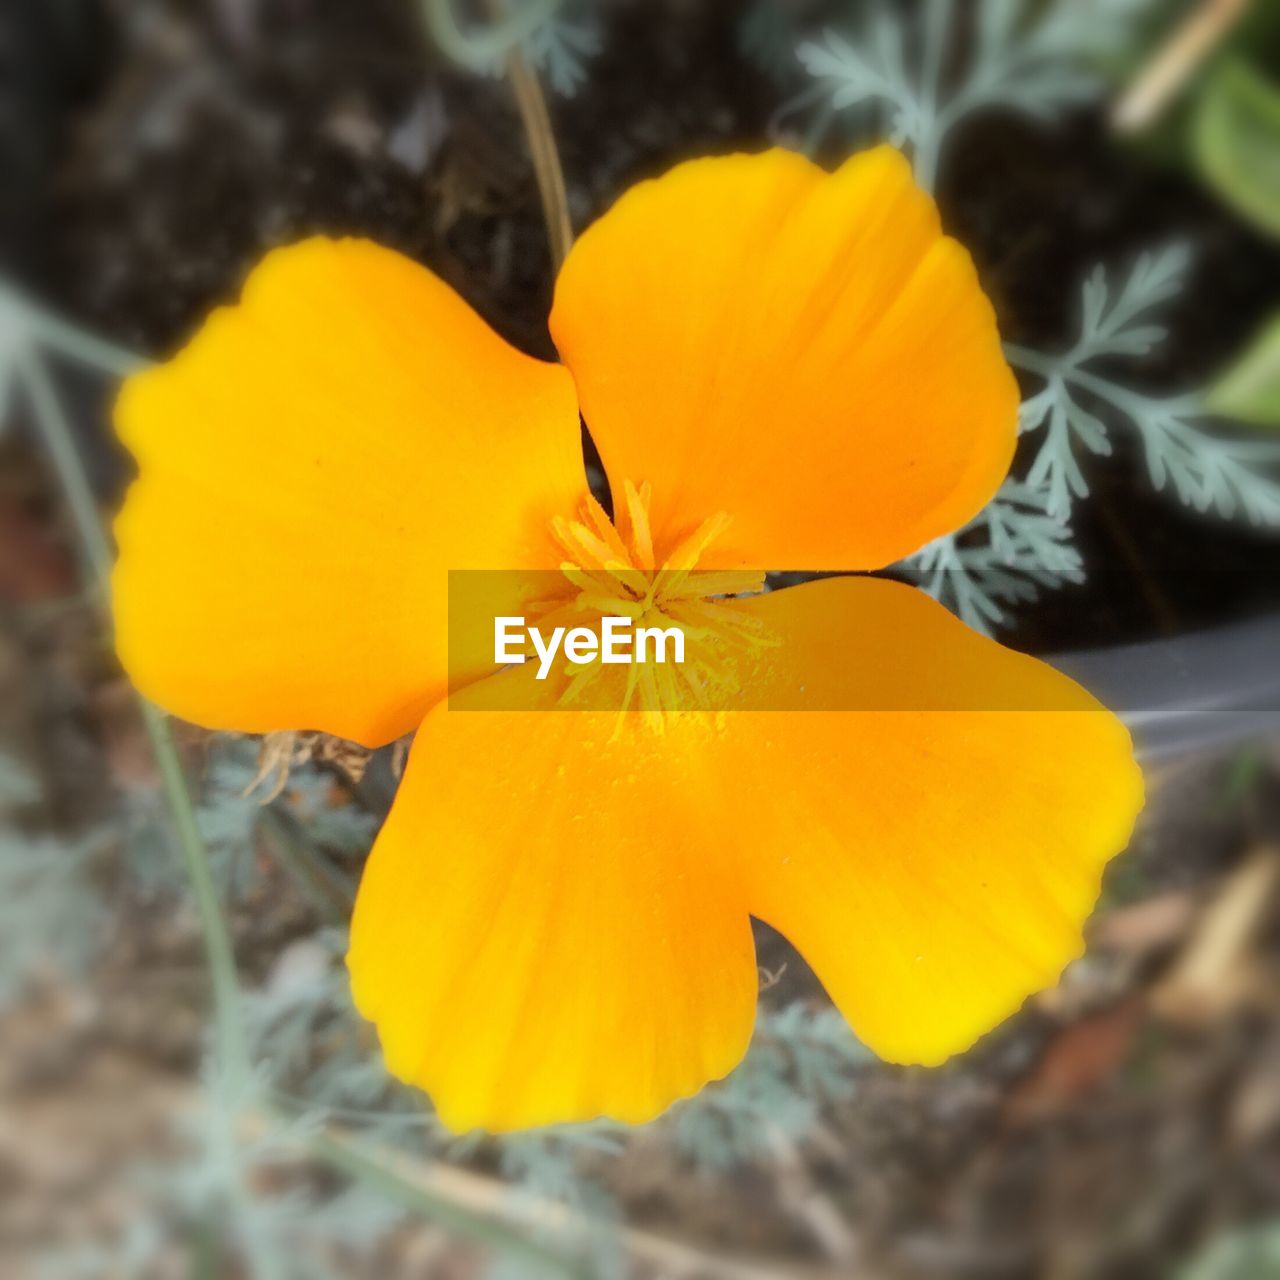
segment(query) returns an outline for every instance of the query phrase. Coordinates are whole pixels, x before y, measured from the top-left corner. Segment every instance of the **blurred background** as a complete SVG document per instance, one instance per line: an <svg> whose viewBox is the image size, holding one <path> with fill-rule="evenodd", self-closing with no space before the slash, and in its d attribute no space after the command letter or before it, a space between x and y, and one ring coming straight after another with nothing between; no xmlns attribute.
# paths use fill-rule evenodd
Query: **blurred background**
<svg viewBox="0 0 1280 1280"><path fill-rule="evenodd" d="M0 1275L18 1277L768 1277L1180 1277L1191 1280L1280 1277L1280 51L1280 7L1271 0L813 0L467 3L411 0L8 0L0 11ZM1148 768L1151 801L1132 849L1112 865L1085 959L972 1051L935 1072L885 1066L857 1046L794 951L761 928L762 1003L755 1044L740 1072L642 1130L595 1124L504 1139L449 1139L422 1097L391 1082L348 998L342 960L353 885L395 787L396 750L365 754L311 735L270 744L173 725L140 708L114 660L99 576L108 551L101 532L130 474L108 424L119 376L173 350L267 248L318 231L369 235L430 265L523 350L551 356L545 322L553 275L527 128L546 107L577 230L632 183L689 156L782 143L829 163L884 137L901 146L980 266L1026 395L1015 472L985 514L898 568L979 627L1076 672L1131 720Z"/></svg>

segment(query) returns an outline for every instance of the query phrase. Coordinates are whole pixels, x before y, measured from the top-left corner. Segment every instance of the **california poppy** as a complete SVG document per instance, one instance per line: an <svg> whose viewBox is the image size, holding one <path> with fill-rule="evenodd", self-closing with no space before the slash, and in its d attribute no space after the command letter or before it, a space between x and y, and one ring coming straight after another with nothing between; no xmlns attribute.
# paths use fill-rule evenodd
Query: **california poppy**
<svg viewBox="0 0 1280 1280"><path fill-rule="evenodd" d="M375 747L417 730L408 767L359 889L349 959L356 1004L377 1026L391 1071L429 1091L448 1126L508 1129L600 1115L640 1122L734 1068L751 1036L757 985L750 916L768 921L797 945L863 1041L891 1061L932 1064L969 1045L1076 957L1105 862L1127 843L1143 790L1125 727L1063 675L973 633L910 585L847 575L726 602L774 637L751 672L764 708L775 685L800 701L790 710L670 714L660 735L639 715L492 709L531 668L477 666L447 699L446 576L456 569L565 569L567 584L605 590L620 568L651 577L675 557L725 590L724 570L758 586L762 569L873 570L966 523L993 495L1013 457L1018 393L969 255L941 232L937 210L890 148L857 155L832 175L786 151L692 161L630 191L577 241L558 278L550 325L563 365L516 352L430 271L368 241L314 239L270 253L250 275L238 305L216 311L180 355L126 382L116 419L140 470L116 525L120 554L113 584L120 656L143 693L203 726L252 732L313 728ZM588 495L580 445L580 409L613 485L616 527Z"/></svg>

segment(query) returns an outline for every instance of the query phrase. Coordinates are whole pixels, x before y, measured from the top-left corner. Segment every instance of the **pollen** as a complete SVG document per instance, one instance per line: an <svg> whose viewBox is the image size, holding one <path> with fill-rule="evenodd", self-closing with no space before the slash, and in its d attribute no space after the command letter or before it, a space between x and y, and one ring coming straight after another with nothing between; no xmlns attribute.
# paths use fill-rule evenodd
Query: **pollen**
<svg viewBox="0 0 1280 1280"><path fill-rule="evenodd" d="M720 707L739 689L737 672L742 656L777 642L767 628L732 605L733 598L760 593L765 587L765 570L698 568L707 551L729 526L730 518L722 513L712 514L666 549L655 546L651 517L651 487L647 482L637 487L630 479L624 481L616 525L596 500L588 496L576 521L558 517L552 523L553 536L565 555L559 569L568 583L572 609L585 614L630 618L638 627L679 628L685 633L687 660L677 665L636 664L628 667L621 708L659 712ZM570 682L560 702L577 703L603 674L600 663L569 664Z"/></svg>

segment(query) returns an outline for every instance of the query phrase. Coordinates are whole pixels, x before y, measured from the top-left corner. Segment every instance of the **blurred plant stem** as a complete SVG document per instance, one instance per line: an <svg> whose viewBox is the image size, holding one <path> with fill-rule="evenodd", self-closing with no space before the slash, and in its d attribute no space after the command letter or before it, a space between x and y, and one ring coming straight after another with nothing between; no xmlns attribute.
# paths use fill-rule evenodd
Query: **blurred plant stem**
<svg viewBox="0 0 1280 1280"><path fill-rule="evenodd" d="M919 102L919 111L923 121L938 122L940 115L942 64L953 18L951 0L929 0L925 6ZM918 183L926 190L932 192L936 185L945 127L923 128L913 156L913 167Z"/></svg>
<svg viewBox="0 0 1280 1280"><path fill-rule="evenodd" d="M141 717L160 771L166 799L196 906L213 990L216 1064L233 1098L244 1096L251 1086L252 1070L240 1007L240 992L231 937L217 896L178 750L165 715L139 694ZM36 349L23 352L17 368L18 384L27 395L34 418L67 501L76 530L104 609L108 601L112 553L93 494L80 461L71 427L44 362ZM284 1274L270 1250L251 1241L248 1247L254 1275L269 1280ZM96 355L113 350L95 339L70 342L65 340L73 331L60 324L61 344L67 351ZM227 1192L239 1203L248 1203L251 1194L237 1162Z"/></svg>
<svg viewBox="0 0 1280 1280"><path fill-rule="evenodd" d="M22 329L39 343L82 364L110 375L123 376L144 368L148 362L134 353L87 333L32 302L29 298L0 281L0 320L7 314L19 318ZM94 526L99 527L95 509Z"/></svg>
<svg viewBox="0 0 1280 1280"><path fill-rule="evenodd" d="M323 1130L304 1131L299 1138L303 1147L312 1155L382 1193L405 1208L464 1234L479 1235L509 1258L528 1263L530 1276L562 1275L577 1280L590 1280L585 1268L565 1260L537 1240L533 1234L501 1220L500 1215L507 1213L507 1188L501 1187L501 1196L482 1209L468 1206L456 1190L446 1195L436 1189L436 1182L417 1176L413 1160L404 1154L370 1148L331 1126Z"/></svg>
<svg viewBox="0 0 1280 1280"><path fill-rule="evenodd" d="M231 940L210 873L208 857L198 830L193 804L166 716L139 695L143 722L161 773L162 782L198 912L213 988L219 1066L235 1081L243 1080L250 1069L239 1011L239 989ZM19 369L19 382L28 395L36 422L65 495L85 557L104 606L108 598L112 554L90 486L80 462L71 428L42 358L35 352L25 354Z"/></svg>
<svg viewBox="0 0 1280 1280"><path fill-rule="evenodd" d="M1248 0L1201 0L1165 45L1161 47L1114 108L1112 114L1112 124L1119 132L1136 132L1153 124L1187 84L1200 66L1227 37L1248 9Z"/></svg>
<svg viewBox="0 0 1280 1280"><path fill-rule="evenodd" d="M552 261L553 274L557 274L572 245L573 233L562 167L545 98L535 73L517 45L506 57L506 70L522 119L538 184Z"/></svg>
<svg viewBox="0 0 1280 1280"><path fill-rule="evenodd" d="M245 1033L241 994L230 932L217 893L181 760L165 714L139 695L142 718L155 756L197 911L213 988L215 1055L219 1086L234 1111L261 1115L276 1130L300 1129L292 1119L263 1108ZM90 366L116 373L143 368L147 362L51 317L0 285L0 299L13 305L36 342L16 343L16 386L26 397L36 426L63 491L100 602L106 607L113 554L94 495L80 460L72 428L38 345L40 341ZM514 1228L441 1193L434 1194L397 1172L395 1153L372 1147L362 1148L344 1136L305 1126L304 1146L314 1156L354 1179L375 1187L405 1206L483 1245L528 1261L532 1274L582 1278L580 1266L549 1247L524 1237ZM252 1276L277 1280L286 1270L266 1243L254 1237L245 1242ZM253 1194L240 1161L236 1160L227 1194L240 1204L249 1205Z"/></svg>
<svg viewBox="0 0 1280 1280"><path fill-rule="evenodd" d="M456 22L450 0L421 0L420 6L429 35L443 54L474 74L499 64L504 65L526 134L539 190L554 272L558 272L572 244L573 235L563 171L545 97L536 74L519 46L522 40L555 12L561 0L529 0L513 14L506 0L485 0L495 25L480 34L464 35Z"/></svg>
<svg viewBox="0 0 1280 1280"><path fill-rule="evenodd" d="M479 1216L491 1222L513 1257L524 1257L535 1267L528 1275L546 1275L546 1250L532 1242L540 1235L581 1234L585 1225L581 1211L565 1202L526 1190L513 1198L509 1186L496 1178L401 1151L390 1152L376 1162L370 1160L367 1148L340 1127L332 1126L322 1133L299 1133L299 1143L313 1154L381 1189L390 1197L447 1225L457 1225L454 1215ZM619 1238L628 1256L661 1275L704 1277L708 1280L777 1280L792 1273L704 1251L696 1246L636 1227L622 1226ZM566 1273L587 1279L592 1273L575 1266ZM245 1117L252 1139L255 1116ZM565 1274L565 1264L561 1261L558 1269Z"/></svg>

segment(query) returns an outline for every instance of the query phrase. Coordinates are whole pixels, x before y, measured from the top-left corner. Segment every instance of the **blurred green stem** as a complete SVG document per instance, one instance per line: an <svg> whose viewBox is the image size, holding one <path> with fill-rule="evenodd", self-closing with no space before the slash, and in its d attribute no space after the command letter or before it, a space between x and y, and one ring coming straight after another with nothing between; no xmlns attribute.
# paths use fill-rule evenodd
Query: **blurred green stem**
<svg viewBox="0 0 1280 1280"><path fill-rule="evenodd" d="M123 376L145 367L146 361L134 353L109 343L70 324L47 311L7 284L0 283L0 311L7 307L19 314L29 332L48 347L85 365L116 376Z"/></svg>
<svg viewBox="0 0 1280 1280"><path fill-rule="evenodd" d="M569 1260L538 1241L532 1231L522 1231L476 1209L461 1206L457 1198L437 1194L396 1165L405 1158L393 1152L368 1152L357 1141L332 1128L301 1133L301 1142L311 1154L411 1210L471 1238L481 1240L508 1257L528 1265L527 1276L562 1276L569 1280L590 1280L583 1265Z"/></svg>
<svg viewBox="0 0 1280 1280"><path fill-rule="evenodd" d="M231 939L216 893L180 758L165 715L139 696L143 722L160 769L162 782L197 908L213 986L218 1056L222 1068L234 1082L248 1075L249 1061L239 1010L239 988ZM108 599L112 554L94 498L79 458L71 428L43 361L32 352L20 364L19 376L63 491L95 583L104 603Z"/></svg>
<svg viewBox="0 0 1280 1280"><path fill-rule="evenodd" d="M917 182L923 189L932 192L936 184L943 129L939 129L939 106L942 95L942 64L952 19L952 0L928 0L924 12L924 26L919 109L923 121L913 159L913 168Z"/></svg>
<svg viewBox="0 0 1280 1280"><path fill-rule="evenodd" d="M198 913L213 987L217 1066L235 1107L252 1107L256 1101L252 1064L243 1023L241 997L231 937L217 894L178 750L164 713L139 696L143 721L156 758ZM375 1187L404 1205L482 1244L524 1259L537 1268L529 1273L578 1278L583 1274L574 1263L516 1230L420 1186L395 1170L395 1153L364 1151L344 1136L316 1130L305 1135L309 1152L347 1175ZM113 556L100 513L80 460L73 432L44 361L35 349L21 354L16 374L66 498L95 586L106 604ZM114 348L57 321L63 336L56 349L101 367ZM277 1256L262 1240L246 1240L251 1275L274 1280L284 1273ZM251 1203L251 1191L237 1163L227 1192L243 1204ZM141 368L145 362L120 352L119 367ZM268 1118L283 1129L288 1120L272 1115Z"/></svg>
<svg viewBox="0 0 1280 1280"><path fill-rule="evenodd" d="M240 994L231 939L216 892L179 754L165 715L139 695L140 714L161 773L162 783L198 913L213 988L216 1062L234 1096L243 1096L251 1081L251 1066L240 1009ZM108 599L112 554L91 489L80 461L71 427L42 358L32 350L22 357L18 370L19 383L29 399L33 415L65 495L91 573L104 606ZM254 1274L266 1280L274 1280L283 1273L271 1251L252 1241L248 1246ZM237 1168L228 1193L244 1204L248 1202L249 1192ZM87 351L96 339L86 339L84 343L65 343L62 348L73 354L78 345Z"/></svg>

